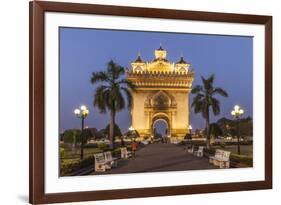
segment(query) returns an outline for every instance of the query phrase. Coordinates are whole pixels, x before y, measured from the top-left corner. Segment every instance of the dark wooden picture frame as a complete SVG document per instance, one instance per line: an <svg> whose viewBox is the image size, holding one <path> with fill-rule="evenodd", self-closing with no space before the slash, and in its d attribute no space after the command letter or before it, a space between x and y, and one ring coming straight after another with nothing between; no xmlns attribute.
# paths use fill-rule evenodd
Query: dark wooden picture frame
<svg viewBox="0 0 281 205"><path fill-rule="evenodd" d="M30 122L29 175L29 197L30 203L36 204L41 203L47 203L66 202L96 200L159 196L219 192L264 189L268 189L272 188L272 17L270 16L231 14L207 12L189 11L161 9L126 7L83 4L33 1L35 2L30 2L30 34L29 38L30 46L30 108ZM44 123L44 106L45 99L44 80L44 15L47 11L54 12L61 12L87 14L94 14L120 16L134 17L191 20L217 22L259 24L265 26L265 119L265 181L259 181L194 185L143 188L80 192L62 193L46 194L44 188L44 132L45 128Z"/></svg>

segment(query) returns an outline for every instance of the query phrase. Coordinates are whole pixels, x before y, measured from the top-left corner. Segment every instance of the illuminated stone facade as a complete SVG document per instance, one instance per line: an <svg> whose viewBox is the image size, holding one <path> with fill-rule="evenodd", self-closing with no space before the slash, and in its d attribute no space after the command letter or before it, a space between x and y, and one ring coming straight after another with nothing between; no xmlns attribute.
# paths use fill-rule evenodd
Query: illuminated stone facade
<svg viewBox="0 0 281 205"><path fill-rule="evenodd" d="M177 63L174 63L167 60L167 51L161 47L155 51L155 58L149 62L144 62L139 55L135 61L131 63L131 69L126 69L126 77L134 83L137 87L136 92L132 92L133 98L133 107L131 111L133 128L136 129L142 138L153 137L154 123L159 120L164 120L167 125L167 136L173 139L182 139L190 131L188 130L189 124L189 95L194 77L194 72L190 70L190 64L181 57Z"/></svg>

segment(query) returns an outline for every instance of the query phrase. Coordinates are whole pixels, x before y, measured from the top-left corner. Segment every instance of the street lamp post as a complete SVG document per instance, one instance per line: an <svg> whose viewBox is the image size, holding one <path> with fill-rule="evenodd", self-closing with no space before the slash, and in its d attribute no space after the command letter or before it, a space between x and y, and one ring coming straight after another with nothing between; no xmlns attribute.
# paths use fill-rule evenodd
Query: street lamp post
<svg viewBox="0 0 281 205"><path fill-rule="evenodd" d="M190 135L192 131L192 126L190 125L188 127Z"/></svg>
<svg viewBox="0 0 281 205"><path fill-rule="evenodd" d="M189 131L189 135L192 140L192 127L189 123L188 129Z"/></svg>
<svg viewBox="0 0 281 205"><path fill-rule="evenodd" d="M75 109L74 112L75 116L81 119L81 148L80 159L82 160L84 156L84 151L83 153L84 145L83 133L84 127L84 121L87 116L88 116L89 112L88 108L84 105L82 105L79 109Z"/></svg>
<svg viewBox="0 0 281 205"><path fill-rule="evenodd" d="M135 134L135 130L133 126L130 126L128 129L129 132L128 132L131 138L134 137L136 136L134 136Z"/></svg>
<svg viewBox="0 0 281 205"><path fill-rule="evenodd" d="M235 105L233 111L232 109L231 114L236 121L237 138L237 152L240 156L240 134L239 125L240 115L241 117L244 113L244 110L237 105Z"/></svg>

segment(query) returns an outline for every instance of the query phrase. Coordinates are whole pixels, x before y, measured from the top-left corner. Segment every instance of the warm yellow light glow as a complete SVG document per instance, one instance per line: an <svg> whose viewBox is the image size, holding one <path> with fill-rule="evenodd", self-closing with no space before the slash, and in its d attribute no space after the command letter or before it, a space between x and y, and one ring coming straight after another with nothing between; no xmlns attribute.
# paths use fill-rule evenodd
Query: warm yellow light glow
<svg viewBox="0 0 281 205"><path fill-rule="evenodd" d="M134 131L134 129L131 125L128 130L130 131Z"/></svg>
<svg viewBox="0 0 281 205"><path fill-rule="evenodd" d="M87 116L89 114L89 110L87 109L86 109L82 111L83 116Z"/></svg>
<svg viewBox="0 0 281 205"><path fill-rule="evenodd" d="M75 109L74 111L75 115L79 115L80 114L80 110L79 109Z"/></svg>
<svg viewBox="0 0 281 205"><path fill-rule="evenodd" d="M231 111L231 115L238 118L239 116L244 114L244 110L242 109L241 109L239 105L235 105L234 108L235 109Z"/></svg>
<svg viewBox="0 0 281 205"><path fill-rule="evenodd" d="M189 130L193 129L192 128L191 124L190 126L189 124Z"/></svg>
<svg viewBox="0 0 281 205"><path fill-rule="evenodd" d="M235 111L237 111L241 108L240 107L239 105L235 105L234 108Z"/></svg>
<svg viewBox="0 0 281 205"><path fill-rule="evenodd" d="M82 111L87 110L87 107L84 105L83 104L80 108Z"/></svg>

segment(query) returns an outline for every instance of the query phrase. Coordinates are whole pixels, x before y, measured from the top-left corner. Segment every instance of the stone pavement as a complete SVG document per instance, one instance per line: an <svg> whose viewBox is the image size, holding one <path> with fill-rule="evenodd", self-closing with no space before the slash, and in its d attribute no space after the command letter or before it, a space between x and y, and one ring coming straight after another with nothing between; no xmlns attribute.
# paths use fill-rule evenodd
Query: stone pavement
<svg viewBox="0 0 281 205"><path fill-rule="evenodd" d="M163 144L160 143L156 144L151 144L147 145L136 152L136 159L129 158L131 159L122 159L118 160L118 167L110 170L103 173L97 173L93 172L92 175L101 174L109 174L132 173L148 172L171 171L194 170L211 169L215 169L216 167L209 163L207 158L202 158L196 157L184 150L182 146L171 144Z"/></svg>

